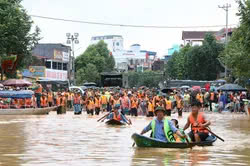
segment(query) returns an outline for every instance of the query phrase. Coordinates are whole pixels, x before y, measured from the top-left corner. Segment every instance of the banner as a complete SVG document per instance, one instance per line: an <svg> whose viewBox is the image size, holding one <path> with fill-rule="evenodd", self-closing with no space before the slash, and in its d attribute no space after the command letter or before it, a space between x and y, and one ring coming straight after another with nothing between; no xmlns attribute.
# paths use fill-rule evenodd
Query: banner
<svg viewBox="0 0 250 166"><path fill-rule="evenodd" d="M29 69L24 69L22 73L22 76L25 77L37 77L37 78L41 77L45 77L45 73L46 67L44 66L30 66Z"/></svg>
<svg viewBox="0 0 250 166"><path fill-rule="evenodd" d="M63 55L62 51L61 51L54 49L54 59L57 60L63 60Z"/></svg>
<svg viewBox="0 0 250 166"><path fill-rule="evenodd" d="M6 56L2 57L1 65L2 69L6 72L14 72L16 68L17 56L18 55L13 55L9 56Z"/></svg>

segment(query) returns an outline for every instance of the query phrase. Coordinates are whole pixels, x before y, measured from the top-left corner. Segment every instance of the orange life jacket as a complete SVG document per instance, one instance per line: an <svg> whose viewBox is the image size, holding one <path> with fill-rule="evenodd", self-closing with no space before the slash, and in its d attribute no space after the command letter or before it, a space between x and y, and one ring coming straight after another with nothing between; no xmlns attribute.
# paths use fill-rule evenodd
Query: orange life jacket
<svg viewBox="0 0 250 166"><path fill-rule="evenodd" d="M40 93L41 95L42 91L42 85L39 84L38 90L37 88L35 91L35 93Z"/></svg>
<svg viewBox="0 0 250 166"><path fill-rule="evenodd" d="M102 97L101 95L101 100L102 104L107 104L107 97L103 95Z"/></svg>
<svg viewBox="0 0 250 166"><path fill-rule="evenodd" d="M117 116L114 112L113 114L113 119L119 121L123 120L122 119L120 114Z"/></svg>
<svg viewBox="0 0 250 166"><path fill-rule="evenodd" d="M59 98L58 96L56 99L56 105L59 106L60 106L61 100L60 96Z"/></svg>
<svg viewBox="0 0 250 166"><path fill-rule="evenodd" d="M99 98L95 97L95 106L96 108L100 108L100 102L101 102Z"/></svg>
<svg viewBox="0 0 250 166"><path fill-rule="evenodd" d="M194 133L201 132L207 133L209 132L205 129L204 128L195 126L195 125L202 124L206 123L205 118L204 120L203 112L199 112L197 116L197 120L195 120L195 119L192 115L192 113L190 113L189 117L189 121L191 125L191 128Z"/></svg>
<svg viewBox="0 0 250 166"><path fill-rule="evenodd" d="M89 100L88 103L87 107L88 107L89 110L95 109L95 104L93 100Z"/></svg>
<svg viewBox="0 0 250 166"><path fill-rule="evenodd" d="M170 100L166 100L166 110L171 110L172 108L172 102Z"/></svg>
<svg viewBox="0 0 250 166"><path fill-rule="evenodd" d="M213 101L214 99L214 93L211 93L210 96L210 100Z"/></svg>
<svg viewBox="0 0 250 166"><path fill-rule="evenodd" d="M46 107L47 105L47 100L45 96L45 98L41 97L40 101L41 99L41 106Z"/></svg>
<svg viewBox="0 0 250 166"><path fill-rule="evenodd" d="M178 99L177 102L177 108L180 108L178 109L182 108L182 100Z"/></svg>
<svg viewBox="0 0 250 166"><path fill-rule="evenodd" d="M31 98L27 98L26 100L25 98L25 106L30 107L32 106L32 99Z"/></svg>
<svg viewBox="0 0 250 166"><path fill-rule="evenodd" d="M53 101L53 97L52 93L48 93L48 102L52 102Z"/></svg>
<svg viewBox="0 0 250 166"><path fill-rule="evenodd" d="M152 103L150 102L148 102L148 112L154 112L154 107Z"/></svg>
<svg viewBox="0 0 250 166"><path fill-rule="evenodd" d="M134 100L131 102L131 108L137 108L138 106L138 102Z"/></svg>
<svg viewBox="0 0 250 166"><path fill-rule="evenodd" d="M74 104L80 104L81 98L80 96L74 96Z"/></svg>

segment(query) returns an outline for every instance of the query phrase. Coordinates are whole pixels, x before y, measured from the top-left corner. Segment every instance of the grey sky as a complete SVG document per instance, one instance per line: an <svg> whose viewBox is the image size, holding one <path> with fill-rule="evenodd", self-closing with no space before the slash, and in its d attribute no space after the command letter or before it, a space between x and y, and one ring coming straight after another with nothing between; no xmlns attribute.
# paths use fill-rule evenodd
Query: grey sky
<svg viewBox="0 0 250 166"><path fill-rule="evenodd" d="M218 5L222 5L226 3L230 3L232 7L230 8L229 15L229 24L238 24L238 18L236 15L238 6L234 0L23 0L22 4L29 14L68 19L101 22L125 24L151 25L170 26L195 26L218 25L225 25L225 11L218 8ZM32 18L35 24L39 26L42 31L41 35L43 38L40 42L53 43L66 43L66 33L69 32L73 33L78 31L79 35L80 44L76 46L76 55L78 55L84 51L89 44L92 36L101 35L122 35L124 39L124 43L125 49L128 49L130 45L137 43L141 44L143 50L144 49L158 52L158 56L162 56L173 44L181 44L181 32L184 30L218 30L221 28L183 29L159 29L116 27L93 25L66 22L47 20L38 18Z"/></svg>

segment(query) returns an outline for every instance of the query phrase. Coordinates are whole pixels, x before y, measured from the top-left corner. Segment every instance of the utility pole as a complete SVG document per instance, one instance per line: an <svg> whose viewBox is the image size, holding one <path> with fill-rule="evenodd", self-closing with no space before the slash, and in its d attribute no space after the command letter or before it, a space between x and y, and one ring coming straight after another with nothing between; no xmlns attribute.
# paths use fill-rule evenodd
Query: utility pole
<svg viewBox="0 0 250 166"><path fill-rule="evenodd" d="M228 43L228 13L229 9L231 6L231 4L230 4L226 3L228 4L221 6L219 6L217 7L221 8L226 11L226 32L225 41L225 45L229 44ZM225 79L227 76L227 66L225 63Z"/></svg>
<svg viewBox="0 0 250 166"><path fill-rule="evenodd" d="M78 39L79 35L78 33L74 33L74 35L72 35L69 33L66 34L67 38L67 44L72 44L71 46L71 50L73 58L70 58L70 63L72 63L72 70L73 80L73 84L76 85L75 74L75 67L74 60L75 62L74 49L74 44L79 44L79 40Z"/></svg>

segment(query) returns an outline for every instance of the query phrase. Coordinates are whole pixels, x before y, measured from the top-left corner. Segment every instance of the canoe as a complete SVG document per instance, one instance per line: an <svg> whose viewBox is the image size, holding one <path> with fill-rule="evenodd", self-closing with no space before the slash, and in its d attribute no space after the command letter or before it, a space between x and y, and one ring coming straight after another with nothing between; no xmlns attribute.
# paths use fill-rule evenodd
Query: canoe
<svg viewBox="0 0 250 166"><path fill-rule="evenodd" d="M199 143L189 143L189 147L187 144L188 143L171 143L155 139L151 138L135 133L132 136L132 138L137 146L138 147L142 147L159 148L189 148L193 146L212 146L213 142L215 142L217 138L214 136L212 136L212 135L207 138L207 140Z"/></svg>
<svg viewBox="0 0 250 166"><path fill-rule="evenodd" d="M126 123L113 119L111 119L105 122L107 125L125 125Z"/></svg>
<svg viewBox="0 0 250 166"><path fill-rule="evenodd" d="M57 109L57 106L53 106L55 107L38 108L33 108L17 109L0 109L0 115L44 115L49 113L49 112Z"/></svg>

